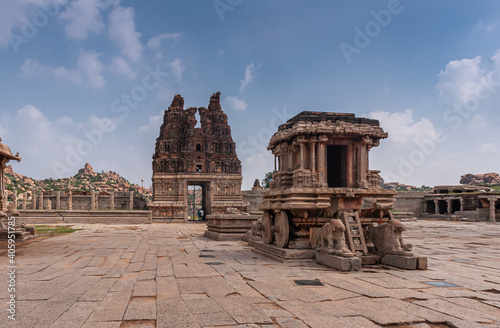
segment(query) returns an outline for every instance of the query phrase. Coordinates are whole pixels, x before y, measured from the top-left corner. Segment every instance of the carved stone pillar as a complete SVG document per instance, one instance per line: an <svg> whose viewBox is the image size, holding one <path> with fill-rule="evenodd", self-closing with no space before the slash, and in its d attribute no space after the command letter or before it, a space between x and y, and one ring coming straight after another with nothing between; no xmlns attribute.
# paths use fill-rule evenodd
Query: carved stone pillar
<svg viewBox="0 0 500 328"><path fill-rule="evenodd" d="M130 198L129 209L132 210L133 210L133 205L134 205L133 203L134 199L134 195L133 191L130 191Z"/></svg>
<svg viewBox="0 0 500 328"><path fill-rule="evenodd" d="M35 210L37 206L36 205L37 202L36 189L33 188L32 191L32 209Z"/></svg>
<svg viewBox="0 0 500 328"><path fill-rule="evenodd" d="M423 204L422 211L423 213L427 213L428 211L428 206L427 201L424 200L422 206Z"/></svg>
<svg viewBox="0 0 500 328"><path fill-rule="evenodd" d="M310 144L311 162L311 170L313 173L317 170L315 168L316 166L316 152L315 150L316 144L317 143L313 142Z"/></svg>
<svg viewBox="0 0 500 328"><path fill-rule="evenodd" d="M72 201L72 192L71 189L68 193L68 210L71 211L73 210Z"/></svg>
<svg viewBox="0 0 500 328"><path fill-rule="evenodd" d="M23 194L23 198L22 209L25 210L27 209L27 192L26 190Z"/></svg>
<svg viewBox="0 0 500 328"><path fill-rule="evenodd" d="M277 171L277 157L278 156L274 155L274 171Z"/></svg>
<svg viewBox="0 0 500 328"><path fill-rule="evenodd" d="M99 210L99 194L101 193L97 192L96 191L95 198L95 209L98 210Z"/></svg>
<svg viewBox="0 0 500 328"><path fill-rule="evenodd" d="M492 197L493 198L489 198L490 205L490 209L489 222L496 222L496 212L495 214L496 199Z"/></svg>
<svg viewBox="0 0 500 328"><path fill-rule="evenodd" d="M301 170L304 169L305 163L305 145L303 140L302 139L299 145L300 147L300 153L299 158L300 168Z"/></svg>
<svg viewBox="0 0 500 328"><path fill-rule="evenodd" d="M56 208L54 209L59 210L61 209L61 205L60 196L61 192L60 191L56 191Z"/></svg>
<svg viewBox="0 0 500 328"><path fill-rule="evenodd" d="M447 199L446 201L447 205L447 214L452 214L452 201L451 199Z"/></svg>
<svg viewBox="0 0 500 328"><path fill-rule="evenodd" d="M110 192L110 210L114 210L115 208L114 192Z"/></svg>
<svg viewBox="0 0 500 328"><path fill-rule="evenodd" d="M17 194L17 190L14 189L13 192L13 206L15 210L16 208L16 211L18 207Z"/></svg>
<svg viewBox="0 0 500 328"><path fill-rule="evenodd" d="M39 197L39 209L42 210L44 209L43 203L44 204L43 190L42 190Z"/></svg>
<svg viewBox="0 0 500 328"><path fill-rule="evenodd" d="M460 211L464 211L464 199L462 198L460 198Z"/></svg>
<svg viewBox="0 0 500 328"><path fill-rule="evenodd" d="M93 211L95 210L95 190L92 190L91 193L91 197L90 199L91 203L90 210Z"/></svg>
<svg viewBox="0 0 500 328"><path fill-rule="evenodd" d="M439 214L439 202L438 200L434 200L435 208L435 214Z"/></svg>
<svg viewBox="0 0 500 328"><path fill-rule="evenodd" d="M318 150L318 170L319 182L322 186L326 186L327 185L326 181L325 164L325 146L328 139L328 137L324 135L323 135L319 137Z"/></svg>

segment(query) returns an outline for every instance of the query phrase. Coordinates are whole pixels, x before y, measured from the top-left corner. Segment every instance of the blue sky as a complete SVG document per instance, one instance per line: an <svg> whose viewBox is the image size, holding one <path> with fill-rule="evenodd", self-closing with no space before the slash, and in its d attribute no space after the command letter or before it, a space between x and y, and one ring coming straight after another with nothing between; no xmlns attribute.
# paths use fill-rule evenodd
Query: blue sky
<svg viewBox="0 0 500 328"><path fill-rule="evenodd" d="M151 158L163 113L177 92L184 97L187 106L207 106L212 92L221 91L223 110L227 113L244 174L244 188L250 188L255 178L261 179L273 166L272 155L264 149L278 125L303 110L346 112L379 119L390 137L371 151L371 169L380 169L385 180L419 185L456 184L464 173L500 172L500 144L498 136L500 93L500 2L494 1L283 1L216 0L212 1L21 0L0 2L0 138L24 159L12 165L17 172L36 178L71 176L88 161L96 171L116 171L133 182L150 186Z"/></svg>

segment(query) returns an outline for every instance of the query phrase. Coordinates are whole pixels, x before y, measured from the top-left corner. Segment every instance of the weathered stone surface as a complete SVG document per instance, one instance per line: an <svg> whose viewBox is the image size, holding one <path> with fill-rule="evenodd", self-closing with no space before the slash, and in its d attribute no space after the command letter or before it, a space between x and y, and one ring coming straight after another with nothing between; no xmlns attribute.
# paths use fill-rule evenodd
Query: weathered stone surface
<svg viewBox="0 0 500 328"><path fill-rule="evenodd" d="M321 252L316 252L315 257L318 263L334 269L340 271L357 271L361 270L361 259L357 257L343 257L330 254L326 254Z"/></svg>
<svg viewBox="0 0 500 328"><path fill-rule="evenodd" d="M7 327L116 327L153 326L156 320L157 327L306 327L375 327L379 326L444 327L495 327L500 325L500 298L498 293L500 281L500 242L496 236L500 233L500 226L485 224L425 222L408 222L407 240L430 255L431 270L387 270L381 266L373 266L358 272L336 273L323 267L279 263L254 253L241 242L221 242L200 238L205 228L197 224L139 225L130 230L123 226L79 225L83 230L75 234L35 241L23 245L18 255L18 319L17 323L1 322ZM137 264L155 263L172 269L170 276L151 276L155 270L123 272L120 277L106 275L118 275L132 256ZM325 286L299 286L293 280L320 280ZM460 287L434 287L422 282L443 281L453 283ZM214 254L216 258L199 258L198 254ZM0 311L6 314L6 302L0 302ZM5 300L7 293L0 288L0 299ZM6 275L6 266L0 266L0 275ZM472 262L456 262L455 259L472 259ZM95 301L81 301L85 298Z"/></svg>
<svg viewBox="0 0 500 328"><path fill-rule="evenodd" d="M403 269L413 270L417 269L417 258L412 256L404 256L391 254L387 254L381 258L381 263Z"/></svg>

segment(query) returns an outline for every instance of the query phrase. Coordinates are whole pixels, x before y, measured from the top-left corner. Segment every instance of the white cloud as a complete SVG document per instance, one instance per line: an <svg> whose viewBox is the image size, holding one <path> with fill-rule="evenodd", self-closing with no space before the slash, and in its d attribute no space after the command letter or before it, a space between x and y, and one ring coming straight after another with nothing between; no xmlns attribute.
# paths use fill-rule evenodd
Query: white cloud
<svg viewBox="0 0 500 328"><path fill-rule="evenodd" d="M258 178L261 183L266 173L272 171L274 168L274 157L271 152L264 149L262 152L258 152L253 155L242 159L242 173L243 177L242 188L244 190L250 190L256 178L257 180Z"/></svg>
<svg viewBox="0 0 500 328"><path fill-rule="evenodd" d="M463 104L474 100L483 99L486 90L490 89L492 85L493 72L481 69L481 56L477 56L472 59L466 59L451 61L446 66L438 75L439 81L436 88L443 100L453 105L458 104Z"/></svg>
<svg viewBox="0 0 500 328"><path fill-rule="evenodd" d="M76 123L73 118L67 116L51 119L44 114L40 109L29 104L16 111L10 111L0 115L0 121L5 122L6 128L2 135L4 142L8 144L13 152L19 152L23 160L18 164L13 165L15 171L38 179L50 177L63 177L72 175L87 162L92 162L93 159L108 156L112 158L121 147L105 144L110 141L110 131L116 127L116 119L112 120L92 114L86 119ZM58 171L53 168L58 167L56 163L62 164L66 170ZM103 133L102 126L109 130ZM115 169L113 166L108 169Z"/></svg>
<svg viewBox="0 0 500 328"><path fill-rule="evenodd" d="M496 152L497 148L497 147L495 144L491 143L483 143L478 147L478 151L483 153L487 153L488 154Z"/></svg>
<svg viewBox="0 0 500 328"><path fill-rule="evenodd" d="M123 57L119 56L112 58L112 62L111 64L108 68L108 70L116 74L125 76L130 78L134 78L136 77L136 73L132 70L129 64Z"/></svg>
<svg viewBox="0 0 500 328"><path fill-rule="evenodd" d="M248 105L244 99L240 99L236 97L234 97L228 96L230 97L226 97L226 101L227 105L235 110L240 111L244 111L247 109Z"/></svg>
<svg viewBox="0 0 500 328"><path fill-rule="evenodd" d="M19 0L15 1L0 1L0 46L7 46L9 43L9 37L13 31L15 29L24 25L26 18L30 18L34 11L34 7L33 4L42 4L49 1L47 0Z"/></svg>
<svg viewBox="0 0 500 328"><path fill-rule="evenodd" d="M407 144L414 140L421 140L427 138L436 138L436 131L433 123L429 119L423 118L416 122L413 117L413 110L408 109L403 112L399 112L391 113L383 111L376 111L369 114L369 118L378 119L385 131L389 133L389 138L392 142L400 144Z"/></svg>
<svg viewBox="0 0 500 328"><path fill-rule="evenodd" d="M172 71L172 72L176 77L177 81L181 82L182 81L183 73L185 69L185 68L180 59L176 59L167 65L171 66L170 67Z"/></svg>
<svg viewBox="0 0 500 328"><path fill-rule="evenodd" d="M468 128L475 131L490 127L489 126L489 123L487 118L483 115L479 115L479 114L473 117L468 124Z"/></svg>
<svg viewBox="0 0 500 328"><path fill-rule="evenodd" d="M65 11L58 16L67 21L65 31L67 36L72 39L82 40L87 38L90 32L97 34L101 33L105 26L100 11L103 6L103 1L99 0L77 0L70 3L67 7Z"/></svg>
<svg viewBox="0 0 500 328"><path fill-rule="evenodd" d="M59 67L55 68L51 66L44 65L33 59L26 59L21 68L24 75L33 77L34 76L39 76L43 77L49 75L57 79L74 83L84 83L92 88L102 88L105 83L102 73L104 66L99 59L100 54L93 51L86 52L81 52L78 59L77 69L71 70L64 67Z"/></svg>
<svg viewBox="0 0 500 328"><path fill-rule="evenodd" d="M240 92L243 92L248 85L252 82L254 78L254 74L257 69L261 67L260 66L259 64L257 67L252 62L251 64L246 66L244 79L242 80L240 80L241 85L240 86Z"/></svg>
<svg viewBox="0 0 500 328"><path fill-rule="evenodd" d="M157 115L150 116L148 120L148 124L139 127L138 131L140 132L144 132L155 131L156 134L158 132L163 121L163 111Z"/></svg>
<svg viewBox="0 0 500 328"><path fill-rule="evenodd" d="M184 33L163 33L149 39L148 43L147 44L149 48L153 50L157 50L160 48L162 41L167 40L171 40L175 42L182 38L183 34Z"/></svg>
<svg viewBox="0 0 500 328"><path fill-rule="evenodd" d="M134 19L134 9L130 7L124 8L119 6L114 8L109 17L109 36L119 45L124 56L133 61L138 61L142 55L143 47L140 38L141 34L136 31L136 27Z"/></svg>

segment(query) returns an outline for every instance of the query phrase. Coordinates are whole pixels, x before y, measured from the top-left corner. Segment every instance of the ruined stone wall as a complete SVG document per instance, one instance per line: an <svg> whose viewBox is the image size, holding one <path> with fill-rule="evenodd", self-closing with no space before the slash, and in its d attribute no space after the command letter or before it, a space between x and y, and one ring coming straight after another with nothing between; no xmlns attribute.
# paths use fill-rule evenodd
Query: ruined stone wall
<svg viewBox="0 0 500 328"><path fill-rule="evenodd" d="M65 210L69 210L70 195L66 192L60 191L60 205L57 209L57 192L43 192L43 208L45 211L50 201L51 210L57 210L55 209ZM77 192L71 195L72 210L92 210L92 195L88 192ZM130 210L130 192L114 192L114 210ZM111 210L111 194L103 194L95 193L95 210ZM143 210L147 209L147 200L140 196L134 194L133 201L133 210ZM37 194L36 209L40 209L40 193ZM17 209L23 209L23 203L22 200L17 203ZM33 209L33 202L27 202L26 207L28 209Z"/></svg>
<svg viewBox="0 0 500 328"><path fill-rule="evenodd" d="M399 192L395 197L396 200L394 206L394 211L405 212L413 212L416 217L420 217L423 211L423 201L425 192Z"/></svg>
<svg viewBox="0 0 500 328"><path fill-rule="evenodd" d="M263 190L243 190L242 192L243 202L245 203L249 203L249 205L246 209L250 212L255 211L259 211L259 206L261 205L263 198L262 193L263 195Z"/></svg>

